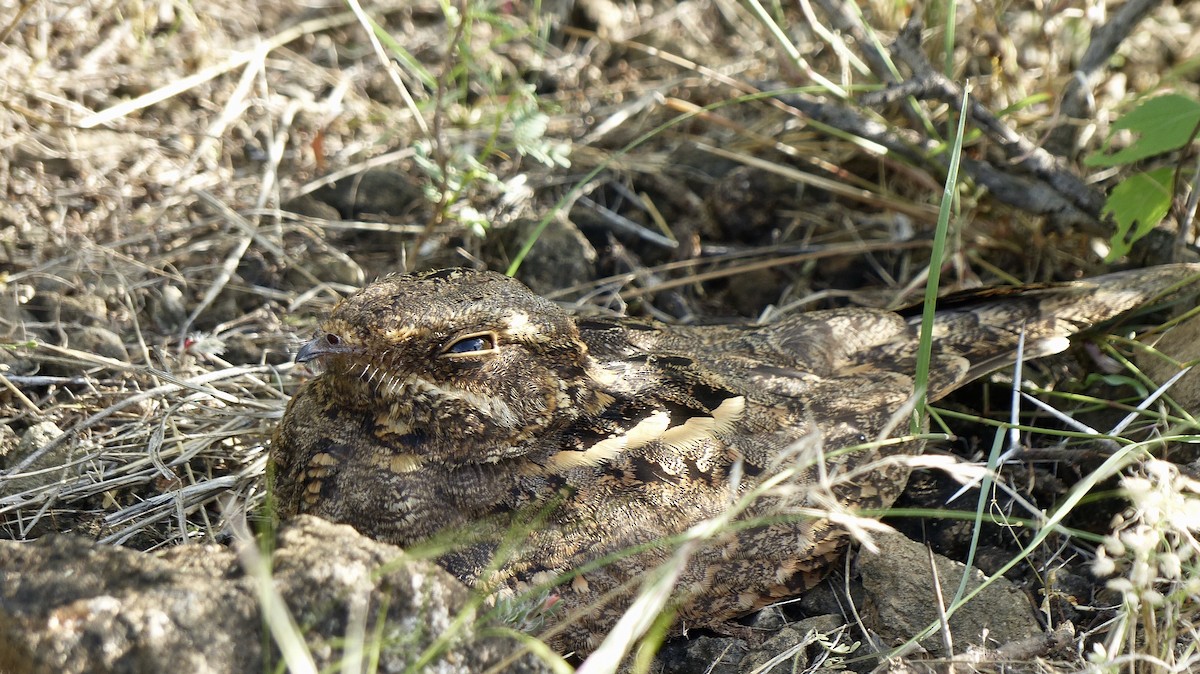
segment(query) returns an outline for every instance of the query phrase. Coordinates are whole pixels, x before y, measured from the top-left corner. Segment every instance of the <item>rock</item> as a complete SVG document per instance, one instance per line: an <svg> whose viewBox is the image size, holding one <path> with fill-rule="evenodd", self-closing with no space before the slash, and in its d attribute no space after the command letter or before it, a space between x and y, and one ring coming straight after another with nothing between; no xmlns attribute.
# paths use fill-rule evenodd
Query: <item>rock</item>
<svg viewBox="0 0 1200 674"><path fill-rule="evenodd" d="M847 587L840 578L820 583L803 594L799 599L798 606L804 615L815 616L830 614L843 615L846 611L846 604L861 605L863 601L861 584L856 579L852 578ZM845 593L846 588L852 594L848 598Z"/></svg>
<svg viewBox="0 0 1200 674"><path fill-rule="evenodd" d="M320 220L338 220L342 217L338 209L328 203L317 199L310 194L305 194L289 200L282 205L281 210Z"/></svg>
<svg viewBox="0 0 1200 674"><path fill-rule="evenodd" d="M573 223L560 215L550 222L540 235L516 273L516 277L536 292L545 294L578 285L585 285L594 280L596 275L595 264L598 256L596 250ZM536 229L537 220L520 220L509 227L496 232L497 236L489 238L487 245L498 250L491 251L499 258L508 261L512 260Z"/></svg>
<svg viewBox="0 0 1200 674"><path fill-rule="evenodd" d="M738 663L747 655L748 647L745 640L729 637L718 637L703 635L685 640L679 639L668 642L658 656L657 663L663 674L691 674L695 672L705 672L709 674L739 674Z"/></svg>
<svg viewBox="0 0 1200 674"><path fill-rule="evenodd" d="M33 460L29 465L22 468L19 473L33 473L26 477L9 478L5 476L0 478L0 495L9 495L39 488L59 481L65 473L76 448L70 443L61 443L58 447ZM0 467L10 470L20 464L27 458L62 435L62 430L52 421L41 421L31 425L25 430L15 448L10 451L0 454Z"/></svg>
<svg viewBox="0 0 1200 674"><path fill-rule="evenodd" d="M68 340L70 347L76 350L94 354L122 362L128 361L129 355L120 337L112 331L106 328L98 326L84 326L67 330Z"/></svg>
<svg viewBox="0 0 1200 674"><path fill-rule="evenodd" d="M1154 345L1155 349L1181 363L1193 362L1200 359L1200 317L1193 317L1170 330ZM1171 386L1167 394L1184 409L1193 410L1200 409L1200 367L1195 367ZM1139 367L1151 380L1160 385L1179 372L1180 368L1158 355L1139 351L1136 360Z"/></svg>
<svg viewBox="0 0 1200 674"><path fill-rule="evenodd" d="M804 646L807 644L809 635L807 631L794 626L787 626L780 630L760 646L749 653L739 663L737 671L742 674L749 674L756 671L766 672L779 667L779 671L792 671L797 672L805 670L808 665L808 653Z"/></svg>
<svg viewBox="0 0 1200 674"><path fill-rule="evenodd" d="M427 205L417 177L392 169L378 168L344 178L330 185L324 185L311 193L313 199L331 206L344 218L358 218L364 215L402 217L407 216ZM313 209L302 202L289 202L289 207L307 208L311 213Z"/></svg>
<svg viewBox="0 0 1200 674"><path fill-rule="evenodd" d="M0 541L0 673L17 674L40 672L254 672L275 670L281 658L273 646L264 654L264 625L258 587L231 550L215 545L184 545L156 555L107 546L72 536L52 536L30 543ZM478 672L497 665L518 648L514 641L475 637L477 618L456 622L470 607L468 589L430 562L407 559L401 549L365 538L349 527L302 516L281 530L272 562L274 582L320 672L338 670L348 647L365 631L363 653L378 649L378 672L400 672L410 668L449 673ZM527 654L504 671L545 672L550 670ZM361 616L365 630L356 632L352 625L352 616Z"/></svg>
<svg viewBox="0 0 1200 674"><path fill-rule="evenodd" d="M20 444L20 438L10 425L2 425L0 428L0 467L4 467L8 463L8 458Z"/></svg>
<svg viewBox="0 0 1200 674"><path fill-rule="evenodd" d="M899 534L877 536L879 554L862 551L857 558L865 596L863 617L867 627L880 635L887 647L901 644L930 624L938 621L937 599L932 578L936 571L946 603L952 599L965 570L965 565L934 554L935 570L929 569L929 555L925 547ZM991 647L1042 634L1028 598L1007 579L999 578L979 594L957 610L949 621L955 649L960 651L970 645ZM934 656L948 656L939 634L934 635L919 643ZM985 576L973 567L968 574L968 591L980 586Z"/></svg>
<svg viewBox="0 0 1200 674"><path fill-rule="evenodd" d="M760 316L765 308L780 301L787 277L777 271L769 268L759 270L752 270L729 277L725 298L729 306L735 308L740 315L753 318Z"/></svg>
<svg viewBox="0 0 1200 674"><path fill-rule="evenodd" d="M703 635L687 639L676 639L667 642L658 657L656 670L666 674L690 674L694 672L705 672L709 674L741 674L804 671L808 665L810 655L823 649L819 635L827 635L846 625L846 621L841 615L825 615L808 618L786 625L775 625L776 620L768 608L749 620L754 634L750 639L755 645L742 638ZM853 652L855 656L863 655L860 649Z"/></svg>
<svg viewBox="0 0 1200 674"><path fill-rule="evenodd" d="M96 294L67 295L54 290L46 290L39 293L35 301L41 300L47 321L68 325L91 326L106 324L109 319L109 309L103 298Z"/></svg>
<svg viewBox="0 0 1200 674"><path fill-rule="evenodd" d="M846 625L845 618L839 615L822 615L804 619L782 628L759 646L753 649L739 662L737 670L740 674L746 674L772 672L794 672L805 671L809 665L809 657L815 652L821 652L821 635L827 635Z"/></svg>
<svg viewBox="0 0 1200 674"><path fill-rule="evenodd" d="M39 364L27 356L30 350L29 342L19 345L5 345L0 348L0 374L7 377L18 376L28 376L36 374L39 368ZM0 392L0 396L8 397L9 391ZM29 335L27 339L36 340L35 336Z"/></svg>
<svg viewBox="0 0 1200 674"><path fill-rule="evenodd" d="M35 423L26 429L17 448L14 458L19 460L53 440L63 433L51 420Z"/></svg>
<svg viewBox="0 0 1200 674"><path fill-rule="evenodd" d="M779 235L778 226L788 218L780 214L795 206L797 199L803 192L803 187L793 180L770 171L744 166L739 166L721 176L704 196L705 203L722 232L721 241L733 241L756 245L772 245Z"/></svg>

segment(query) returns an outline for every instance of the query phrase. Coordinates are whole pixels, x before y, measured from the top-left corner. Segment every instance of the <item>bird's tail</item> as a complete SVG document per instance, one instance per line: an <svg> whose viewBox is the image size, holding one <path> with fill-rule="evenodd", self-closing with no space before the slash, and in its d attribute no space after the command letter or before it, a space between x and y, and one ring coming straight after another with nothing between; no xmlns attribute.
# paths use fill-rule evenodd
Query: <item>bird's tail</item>
<svg viewBox="0 0 1200 674"><path fill-rule="evenodd" d="M939 299L933 332L935 358L962 358L966 368L950 368L942 381L930 381L930 398L936 398L964 382L1015 362L1018 343L1024 338L1024 358L1035 358L1059 352L1067 348L1071 336L1095 326L1130 314L1134 309L1159 307L1168 302L1185 302L1195 307L1195 295L1200 289L1200 264L1175 264L1114 273L1074 282L1010 288L992 288L955 293ZM920 306L906 314L911 332L918 336L921 322Z"/></svg>

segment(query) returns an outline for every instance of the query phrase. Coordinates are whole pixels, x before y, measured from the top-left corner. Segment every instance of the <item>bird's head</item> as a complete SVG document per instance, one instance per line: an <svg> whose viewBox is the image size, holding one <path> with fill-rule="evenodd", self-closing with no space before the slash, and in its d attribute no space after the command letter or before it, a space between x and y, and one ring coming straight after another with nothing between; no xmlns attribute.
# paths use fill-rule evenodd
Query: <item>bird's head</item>
<svg viewBox="0 0 1200 674"><path fill-rule="evenodd" d="M387 276L339 303L314 337L297 352L297 362L318 364L320 373L313 385L323 386L342 405L358 408L375 422L373 432L387 444L416 451L426 459L455 464L490 462L526 453L531 439L554 424L573 420L595 395L586 348L571 317L556 305L532 293L522 284L501 274L461 268Z"/></svg>

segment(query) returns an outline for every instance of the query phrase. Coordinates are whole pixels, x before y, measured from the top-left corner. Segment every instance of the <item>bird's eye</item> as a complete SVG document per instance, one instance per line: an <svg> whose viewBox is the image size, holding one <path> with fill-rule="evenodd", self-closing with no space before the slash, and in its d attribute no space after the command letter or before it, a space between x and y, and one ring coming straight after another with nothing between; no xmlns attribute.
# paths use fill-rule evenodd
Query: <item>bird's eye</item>
<svg viewBox="0 0 1200 674"><path fill-rule="evenodd" d="M442 355L463 355L491 351L496 349L496 334L491 332L487 332L463 336L454 341L442 350Z"/></svg>

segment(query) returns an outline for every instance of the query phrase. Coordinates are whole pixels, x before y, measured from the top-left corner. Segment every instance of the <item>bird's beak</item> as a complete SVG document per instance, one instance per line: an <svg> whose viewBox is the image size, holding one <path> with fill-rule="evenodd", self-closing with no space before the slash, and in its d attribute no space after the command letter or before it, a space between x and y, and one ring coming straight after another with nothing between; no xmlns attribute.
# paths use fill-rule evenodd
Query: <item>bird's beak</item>
<svg viewBox="0 0 1200 674"><path fill-rule="evenodd" d="M295 357L295 363L306 363L317 358L323 354L320 343L321 338L317 338L307 342L300 348Z"/></svg>
<svg viewBox="0 0 1200 674"><path fill-rule="evenodd" d="M352 348L338 342L332 342L326 334L323 333L318 335L313 339L302 345L295 357L295 363L307 363L326 355L350 352Z"/></svg>

